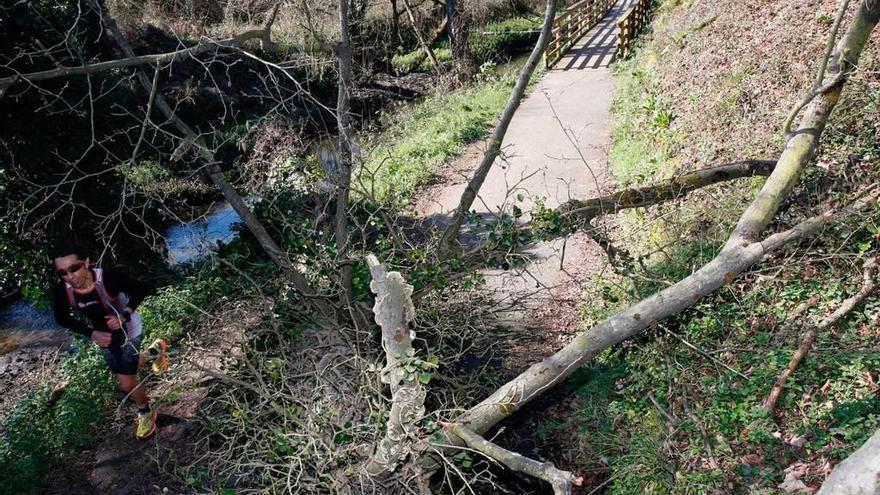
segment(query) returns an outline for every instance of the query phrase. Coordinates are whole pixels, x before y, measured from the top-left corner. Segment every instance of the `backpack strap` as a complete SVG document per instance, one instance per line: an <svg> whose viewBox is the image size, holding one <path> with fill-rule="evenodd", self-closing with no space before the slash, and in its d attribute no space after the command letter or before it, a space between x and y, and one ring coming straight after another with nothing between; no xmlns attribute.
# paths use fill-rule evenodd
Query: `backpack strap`
<svg viewBox="0 0 880 495"><path fill-rule="evenodd" d="M65 282L64 285L65 290L69 306L74 309L77 309L75 298L74 289L69 283Z"/></svg>
<svg viewBox="0 0 880 495"><path fill-rule="evenodd" d="M119 316L123 315L125 308L119 299L111 297L107 291L103 279L103 272L101 268L94 268L93 272L95 279L95 287L98 297L102 304L106 313L112 316Z"/></svg>

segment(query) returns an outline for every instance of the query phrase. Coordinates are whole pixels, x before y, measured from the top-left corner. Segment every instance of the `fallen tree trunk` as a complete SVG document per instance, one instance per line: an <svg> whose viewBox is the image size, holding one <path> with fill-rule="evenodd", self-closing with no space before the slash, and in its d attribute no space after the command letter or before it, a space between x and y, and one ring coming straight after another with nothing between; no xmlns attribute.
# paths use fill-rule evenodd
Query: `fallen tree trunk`
<svg viewBox="0 0 880 495"><path fill-rule="evenodd" d="M798 181L802 171L815 154L822 132L837 101L849 73L855 66L869 36L880 18L880 1L862 0L846 33L836 46L826 79L838 82L812 100L798 129L790 138L772 173L758 194L743 214L726 244L715 258L687 278L627 308L585 332L555 354L536 364L500 388L490 396L458 417L456 421L478 433L483 433L545 391L565 379L603 350L634 336L662 319L680 312L694 304L699 299L734 280L736 276L760 261L767 253L819 231L832 216L831 212L809 220L788 231L772 235L761 241L759 236L773 218L783 200ZM436 441L438 445L461 445L461 440L441 433ZM857 209L876 199L876 191L853 207Z"/></svg>
<svg viewBox="0 0 880 495"><path fill-rule="evenodd" d="M514 88L498 123L489 141L480 164L474 173L460 199L459 204L452 216L451 222L444 231L438 246L438 257L442 259L450 249L453 242L457 240L461 226L494 162L500 152L501 145L514 115L520 104L531 76L540 60L548 42L555 14L556 0L547 0L545 13L540 35L526 63L521 70Z"/></svg>
<svg viewBox="0 0 880 495"><path fill-rule="evenodd" d="M741 178L771 175L777 161L769 160L743 160L691 171L654 185L621 190L606 196L587 200L571 200L559 206L557 210L562 218L570 221L575 220L579 223L587 222L599 216L616 213L624 209L644 207L678 199L693 191L710 185Z"/></svg>
<svg viewBox="0 0 880 495"><path fill-rule="evenodd" d="M60 67L48 70L0 78L0 91L14 84L21 82L30 82L30 83L62 77L93 74L116 68L121 68L140 65L147 65L164 64L195 57L213 50L224 48L236 48L253 39L260 39L264 46L271 44L267 28L247 31L234 37L223 40L204 42L195 46L166 53L145 55L127 55L126 58L73 67Z"/></svg>

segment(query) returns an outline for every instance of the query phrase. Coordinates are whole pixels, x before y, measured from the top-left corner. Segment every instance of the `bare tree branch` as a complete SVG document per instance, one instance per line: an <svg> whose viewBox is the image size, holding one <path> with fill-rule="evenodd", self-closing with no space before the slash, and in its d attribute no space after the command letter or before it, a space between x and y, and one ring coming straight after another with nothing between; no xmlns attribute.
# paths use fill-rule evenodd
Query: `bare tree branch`
<svg viewBox="0 0 880 495"><path fill-rule="evenodd" d="M324 301L318 298L318 294L311 286L299 268L288 259L287 255L274 241L256 216L247 205L244 200L225 179L212 151L205 145L202 137L178 117L161 94L155 94L155 105L184 136L184 143L194 144L200 157L204 162L207 175L251 231L272 261L288 275L297 291L308 299L308 303L312 305L324 314L329 315L333 313L332 308ZM114 19L104 12L95 0L91 0L92 6L103 16L108 34L113 38L126 56L133 57L133 52L127 41L119 30ZM142 71L138 70L136 74L140 83L148 93L152 91L150 81Z"/></svg>
<svg viewBox="0 0 880 495"><path fill-rule="evenodd" d="M450 248L452 243L457 240L461 226L465 216L470 209L498 154L505 135L512 119L522 100L525 90L547 44L555 15L556 0L547 0L541 32L534 48L525 64L518 75L518 79L499 121L489 141L480 164L474 173L460 199L459 204L452 216L451 222L444 231L438 247L439 257L443 258Z"/></svg>
<svg viewBox="0 0 880 495"><path fill-rule="evenodd" d="M20 82L35 82L57 78L98 73L111 69L150 64L152 65L169 63L195 57L199 55L219 48L232 47L238 47L250 40L259 38L265 39L266 29L247 31L232 38L215 42L205 42L192 47L166 53L137 56L133 54L126 58L75 67L61 67L49 70L0 78L0 89L5 88Z"/></svg>
<svg viewBox="0 0 880 495"><path fill-rule="evenodd" d="M542 463L503 448L493 443L459 423L442 423L443 427L464 441L467 446L506 466L511 469L543 480L551 484L555 495L571 495L573 486L581 486L584 478L576 476L570 472L558 469L550 462Z"/></svg>

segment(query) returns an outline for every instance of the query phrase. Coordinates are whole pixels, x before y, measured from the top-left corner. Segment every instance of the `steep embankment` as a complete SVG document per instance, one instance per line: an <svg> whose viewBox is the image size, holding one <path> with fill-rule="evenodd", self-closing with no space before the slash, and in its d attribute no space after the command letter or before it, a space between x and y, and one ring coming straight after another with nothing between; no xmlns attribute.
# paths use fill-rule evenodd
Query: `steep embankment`
<svg viewBox="0 0 880 495"><path fill-rule="evenodd" d="M605 476L607 493L778 493L815 490L835 464L855 449L880 426L878 304L870 299L820 336L788 383L773 416L759 408L780 372L786 368L804 333L860 288L862 263L878 248L876 215L829 228L816 242L791 248L767 261L726 289L644 335L606 353L570 383L575 397L556 409L563 420L543 421L537 428L545 445L563 445L562 459ZM728 2L695 0L662 2L656 11L652 29L634 58L617 64L618 94L610 162L617 184L646 183L683 171L741 158L773 158L785 143L780 129L787 113L812 83L838 4L833 1L786 2L781 0ZM584 328L616 309L690 273L714 255L761 178L706 188L676 203L618 216L617 242L639 261L629 268L633 276L603 282L599 290L585 293ZM783 229L824 210L878 179L880 148L880 33L875 32L827 127L819 155L770 228ZM579 432L579 442L571 442L572 431Z"/></svg>

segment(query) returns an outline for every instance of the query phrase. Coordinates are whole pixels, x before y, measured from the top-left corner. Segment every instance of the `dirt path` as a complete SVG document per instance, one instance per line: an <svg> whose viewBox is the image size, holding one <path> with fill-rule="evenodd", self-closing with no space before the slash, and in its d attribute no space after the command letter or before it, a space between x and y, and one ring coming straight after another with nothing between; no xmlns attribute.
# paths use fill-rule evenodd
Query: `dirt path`
<svg viewBox="0 0 880 495"><path fill-rule="evenodd" d="M513 119L502 146L502 154L486 179L474 208L478 213L489 215L509 210L515 205L528 214L537 202L553 208L571 198L585 199L599 195L608 185L607 151L610 145L610 107L615 91L613 77L608 67L616 51L616 21L633 1L623 0L547 73L524 100ZM523 344L523 364L534 360L536 345L547 353L560 347L576 334L576 310L583 284L602 276L606 264L601 249L585 235L575 235L566 240L540 243L526 252L530 260L523 269L485 271L488 289L495 291L497 303L507 323L524 327L535 341ZM477 143L444 168L444 182L428 189L417 209L421 215L441 217L454 210L468 178L486 143ZM519 362L507 365L516 369Z"/></svg>

